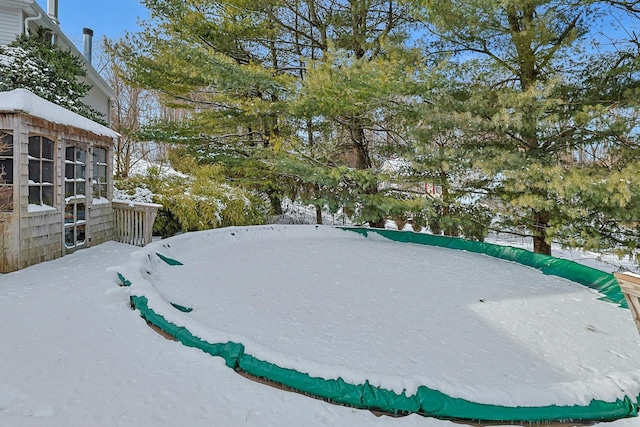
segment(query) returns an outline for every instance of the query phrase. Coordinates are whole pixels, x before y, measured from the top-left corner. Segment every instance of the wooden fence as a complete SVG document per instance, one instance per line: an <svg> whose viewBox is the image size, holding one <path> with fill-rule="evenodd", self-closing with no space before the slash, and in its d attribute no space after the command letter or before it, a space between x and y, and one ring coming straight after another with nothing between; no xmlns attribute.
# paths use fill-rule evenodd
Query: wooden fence
<svg viewBox="0 0 640 427"><path fill-rule="evenodd" d="M145 203L125 201L114 201L112 203L114 214L115 227L114 240L124 243L139 246L144 246L151 242L152 236L153 226L158 210L162 205L150 203Z"/></svg>
<svg viewBox="0 0 640 427"><path fill-rule="evenodd" d="M627 302L637 328L640 333L640 276L627 273L614 273Z"/></svg>

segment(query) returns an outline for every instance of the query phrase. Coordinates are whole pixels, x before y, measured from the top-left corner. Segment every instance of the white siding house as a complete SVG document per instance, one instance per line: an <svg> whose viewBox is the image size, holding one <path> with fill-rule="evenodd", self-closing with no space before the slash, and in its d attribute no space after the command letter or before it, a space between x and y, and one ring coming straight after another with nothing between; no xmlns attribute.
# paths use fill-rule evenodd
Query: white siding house
<svg viewBox="0 0 640 427"><path fill-rule="evenodd" d="M18 8L12 8L10 2L0 2L0 44L7 44L16 38L16 35L21 33L22 10Z"/></svg>
<svg viewBox="0 0 640 427"><path fill-rule="evenodd" d="M50 14L42 9L35 0L0 0L0 44L6 45L15 40L17 36L25 32L35 32L40 26L52 31L57 45L66 50L70 50L74 54L84 60L87 76L80 80L89 84L93 87L82 101L103 115L103 119L110 125L110 108L114 95L113 91L78 49L61 30L57 22L57 0L49 0L49 8L53 9Z"/></svg>

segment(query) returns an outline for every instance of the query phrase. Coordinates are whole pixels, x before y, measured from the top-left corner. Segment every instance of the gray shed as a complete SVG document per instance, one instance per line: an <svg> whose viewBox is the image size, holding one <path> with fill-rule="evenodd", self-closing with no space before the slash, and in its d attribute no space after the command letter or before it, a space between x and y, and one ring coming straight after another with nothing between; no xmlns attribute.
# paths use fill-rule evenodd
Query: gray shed
<svg viewBox="0 0 640 427"><path fill-rule="evenodd" d="M91 246L113 239L115 234L114 209L112 205L113 189L113 146L118 134L110 129L43 99L24 89L19 89L8 92L0 92L0 138L7 147L0 152L0 235L0 272L14 271L40 262L54 259L82 248Z"/></svg>

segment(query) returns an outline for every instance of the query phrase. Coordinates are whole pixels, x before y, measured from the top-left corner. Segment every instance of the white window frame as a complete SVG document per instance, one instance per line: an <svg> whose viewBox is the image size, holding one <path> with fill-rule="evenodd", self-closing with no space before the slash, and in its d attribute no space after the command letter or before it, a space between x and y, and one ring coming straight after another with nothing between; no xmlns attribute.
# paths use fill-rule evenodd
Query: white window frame
<svg viewBox="0 0 640 427"><path fill-rule="evenodd" d="M28 152L29 166L29 197L28 195L29 204L35 205L55 207L56 198L55 185L55 170L56 144L54 140L42 135L33 135L29 137L29 148ZM51 143L50 158L45 157L44 143ZM38 149L34 151L33 147L35 141L38 141ZM50 193L50 200L45 196L45 192ZM44 179L49 178L44 174L50 174L50 181Z"/></svg>
<svg viewBox="0 0 640 427"><path fill-rule="evenodd" d="M0 140L7 140L9 148L6 152L0 154L0 188L9 188L10 190L6 196L6 200L0 200L0 212L13 212L13 204L14 180L13 171L15 167L13 152L13 134L8 131L0 130ZM7 171L5 165L10 164L11 168Z"/></svg>
<svg viewBox="0 0 640 427"><path fill-rule="evenodd" d="M96 199L103 198L108 199L108 191L109 171L108 160L109 150L105 147L93 147L92 152L92 175L91 179L92 187L92 199ZM101 158L101 153L104 153L104 158ZM105 173L101 175L100 171ZM104 181L100 180L104 178Z"/></svg>

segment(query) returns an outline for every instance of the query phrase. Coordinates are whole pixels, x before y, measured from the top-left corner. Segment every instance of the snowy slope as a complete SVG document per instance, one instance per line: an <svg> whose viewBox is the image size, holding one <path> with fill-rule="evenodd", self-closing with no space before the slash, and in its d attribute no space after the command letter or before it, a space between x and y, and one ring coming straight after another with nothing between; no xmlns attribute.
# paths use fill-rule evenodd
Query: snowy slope
<svg viewBox="0 0 640 427"><path fill-rule="evenodd" d="M340 407L252 382L239 376L225 366L221 360L160 337L128 305L129 289L117 287L111 275L105 272L105 267L123 264L140 248L111 242L13 273L0 275L0 362L0 426L223 426L403 426L454 427L458 424L413 415L405 418L375 417L370 412ZM638 418L599 424L603 427L638 427ZM249 260L237 260L241 269Z"/></svg>
<svg viewBox="0 0 640 427"><path fill-rule="evenodd" d="M133 282L132 293L149 297L153 310L210 343L238 342L244 344L246 353L261 359L315 377L344 380L352 384L368 383L399 393L415 394L418 386L423 385L472 402L509 406L588 405L591 400L611 401L640 395L640 338L627 310L599 300L600 295L584 286L521 265L478 254L420 245L396 243L379 237L365 238L357 234L327 227L303 226L267 226L221 229L183 235L151 245L118 270ZM154 255L158 252L179 259L184 266L169 266ZM194 308L193 312L185 314L162 302L167 301Z"/></svg>

